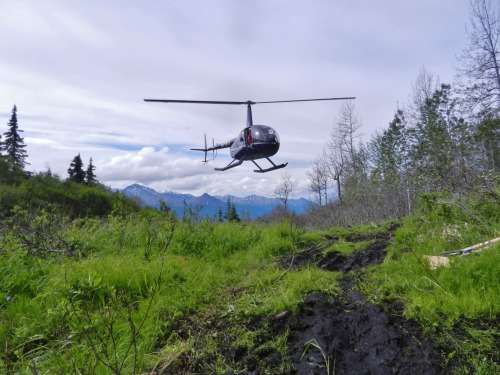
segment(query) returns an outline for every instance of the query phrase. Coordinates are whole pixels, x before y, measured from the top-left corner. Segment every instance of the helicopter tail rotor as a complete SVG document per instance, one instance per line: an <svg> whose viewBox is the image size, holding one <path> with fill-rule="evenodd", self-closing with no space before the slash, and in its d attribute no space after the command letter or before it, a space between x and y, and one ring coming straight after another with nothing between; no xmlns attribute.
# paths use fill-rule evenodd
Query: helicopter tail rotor
<svg viewBox="0 0 500 375"><path fill-rule="evenodd" d="M215 160L216 155L216 151L218 148L222 148L221 145L216 145L214 144L214 140L212 140L213 146L209 148L207 144L207 143L206 133L204 136L204 148L193 148L190 150L200 151L204 152L204 159L201 161L206 164L207 162ZM213 154L211 160L207 160L207 155L208 151L212 151ZM223 146L224 148L230 146Z"/></svg>
<svg viewBox="0 0 500 375"><path fill-rule="evenodd" d="M204 153L204 163L207 163L207 145L206 132L204 135L205 150Z"/></svg>

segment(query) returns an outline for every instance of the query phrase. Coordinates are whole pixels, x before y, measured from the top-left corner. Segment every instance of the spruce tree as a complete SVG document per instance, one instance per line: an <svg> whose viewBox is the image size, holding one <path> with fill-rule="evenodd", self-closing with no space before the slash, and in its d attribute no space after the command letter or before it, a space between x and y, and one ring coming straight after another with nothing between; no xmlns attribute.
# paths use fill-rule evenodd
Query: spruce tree
<svg viewBox="0 0 500 375"><path fill-rule="evenodd" d="M25 149L24 139L18 134L23 131L18 128L17 111L16 105L14 105L12 112L11 118L8 124L9 130L4 133L5 140L0 144L2 145L1 149L6 152L6 155L14 165L24 170L25 165L30 163L26 163L27 153Z"/></svg>
<svg viewBox="0 0 500 375"><path fill-rule="evenodd" d="M236 209L235 205L231 203L230 198L228 198L227 203L226 211L224 214L224 218L229 222L239 222L240 220L239 216Z"/></svg>
<svg viewBox="0 0 500 375"><path fill-rule="evenodd" d="M93 165L93 161L92 158L90 158L89 163L87 170L85 174L85 180L87 184L92 184L96 182L96 175L94 174L94 170L97 168Z"/></svg>
<svg viewBox="0 0 500 375"><path fill-rule="evenodd" d="M80 154L78 154L78 155L74 157L73 161L71 162L70 167L68 170L69 177L68 179L75 182L79 183L83 183L85 180L85 172L83 169L83 163L81 159Z"/></svg>
<svg viewBox="0 0 500 375"><path fill-rule="evenodd" d="M240 218L237 212L236 208L234 204L232 204L230 210L229 220L227 221L236 222L240 222L241 219Z"/></svg>

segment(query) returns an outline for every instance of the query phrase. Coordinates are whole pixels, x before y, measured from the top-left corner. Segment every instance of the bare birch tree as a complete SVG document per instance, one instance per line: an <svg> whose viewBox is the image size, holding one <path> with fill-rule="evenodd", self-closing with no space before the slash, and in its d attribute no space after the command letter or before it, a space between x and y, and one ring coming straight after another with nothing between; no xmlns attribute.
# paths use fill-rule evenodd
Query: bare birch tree
<svg viewBox="0 0 500 375"><path fill-rule="evenodd" d="M324 161L321 157L317 157L314 162L311 170L307 171L307 175L309 182L309 188L312 193L315 194L317 201L321 207L323 200L323 196L326 195L328 180L329 175ZM325 204L327 204L327 197L325 197Z"/></svg>
<svg viewBox="0 0 500 375"><path fill-rule="evenodd" d="M435 92L440 86L439 78L434 76L434 74L429 71L424 67L422 67L419 72L415 81L411 85L412 89L410 94L408 96L408 102L404 110L407 120L409 120L412 125L416 124L421 118L421 114L427 100L431 99Z"/></svg>
<svg viewBox="0 0 500 375"><path fill-rule="evenodd" d="M296 184L295 179L294 181L289 173L283 172L281 175L281 179L278 185L275 187L274 192L279 199L283 202L285 210L285 215L287 215L287 205L288 199L290 194L295 190Z"/></svg>
<svg viewBox="0 0 500 375"><path fill-rule="evenodd" d="M492 114L496 116L500 116L500 3L496 0L471 0L470 7L470 28L466 29L468 40L468 47L463 50L459 60L463 65L458 70L459 77L467 79L464 91L466 108Z"/></svg>
<svg viewBox="0 0 500 375"><path fill-rule="evenodd" d="M330 138L327 143L327 149L324 157L328 174L331 179L336 182L337 190L337 198L341 202L341 178L346 168L354 158L355 152L355 140L360 136L359 131L361 127L361 123L355 110L354 102L350 101L345 101L342 106L338 116L334 121L333 128L330 134Z"/></svg>

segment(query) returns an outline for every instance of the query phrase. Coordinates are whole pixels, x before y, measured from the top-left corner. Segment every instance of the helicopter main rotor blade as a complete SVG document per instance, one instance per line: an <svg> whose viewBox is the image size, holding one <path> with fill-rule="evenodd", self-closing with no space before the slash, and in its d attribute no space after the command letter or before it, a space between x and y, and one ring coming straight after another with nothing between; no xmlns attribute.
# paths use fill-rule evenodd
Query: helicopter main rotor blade
<svg viewBox="0 0 500 375"><path fill-rule="evenodd" d="M249 101L214 101L192 100L181 100L159 99L144 99L144 101L149 102L177 103L183 103L206 104L213 104L236 105L251 105L258 104L281 103L296 102L319 101L344 100L356 99L353 97L337 97L335 98L328 98L306 99L291 100L271 101L262 101L256 102L248 100Z"/></svg>
<svg viewBox="0 0 500 375"><path fill-rule="evenodd" d="M356 97L337 97L335 98L328 98L308 99L289 100L275 101L265 101L255 102L252 104L258 104L277 103L298 102L315 101L322 101L339 100L343 100L356 99Z"/></svg>
<svg viewBox="0 0 500 375"><path fill-rule="evenodd" d="M234 105L251 104L249 105L255 104L254 102L250 101L238 102L240 101L212 101L190 100L178 100L156 99L144 99L144 101L149 102L154 102L175 103L185 103L206 104L227 104Z"/></svg>

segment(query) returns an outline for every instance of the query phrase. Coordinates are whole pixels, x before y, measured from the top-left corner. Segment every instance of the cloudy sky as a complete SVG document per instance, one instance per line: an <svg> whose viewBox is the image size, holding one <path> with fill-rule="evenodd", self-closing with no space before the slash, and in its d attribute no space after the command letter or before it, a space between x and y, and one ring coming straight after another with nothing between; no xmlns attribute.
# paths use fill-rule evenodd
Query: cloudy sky
<svg viewBox="0 0 500 375"><path fill-rule="evenodd" d="M254 165L249 162L226 172L213 171L231 161L227 150L220 150L215 162L205 165L200 162L203 155L188 148L203 146L203 136L221 143L235 137L244 127L246 119L245 106L144 103L143 98L207 100L262 101L354 96L365 139L386 128L398 106L406 101L412 85L422 67L440 78L441 82L452 83L456 58L467 44L465 26L469 19L468 0L301 0L212 0L100 1L54 0L38 1L0 0L0 133L6 132L13 105L17 105L19 125L27 145L29 170L54 172L65 178L71 160L80 153L85 167L92 157L98 180L117 189L136 182L160 190L195 194L272 195L285 170L298 182L295 196L308 197L306 171L322 149L342 103L337 101L254 105L253 123L270 125L278 131L282 142L280 152L272 158L277 163L289 162L288 168L264 174L253 173Z"/></svg>

